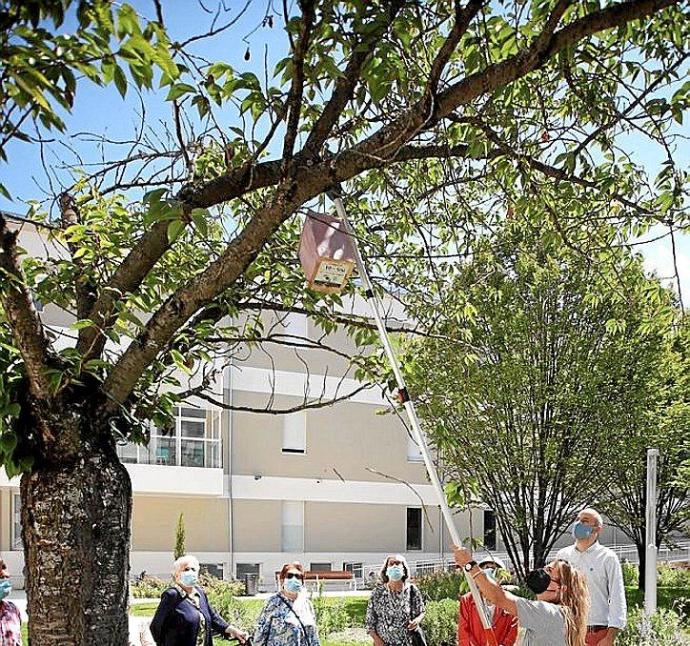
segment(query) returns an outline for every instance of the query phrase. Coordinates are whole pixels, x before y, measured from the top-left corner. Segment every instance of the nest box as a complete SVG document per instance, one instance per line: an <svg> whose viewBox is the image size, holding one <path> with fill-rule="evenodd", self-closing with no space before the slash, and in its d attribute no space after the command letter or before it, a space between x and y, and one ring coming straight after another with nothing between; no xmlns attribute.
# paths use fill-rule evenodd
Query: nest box
<svg viewBox="0 0 690 646"><path fill-rule="evenodd" d="M330 215L308 211L300 239L299 256L309 287L317 291L329 293L336 293L342 291L346 285L355 265L355 256L353 242L350 236L345 229L344 223L338 218Z"/></svg>

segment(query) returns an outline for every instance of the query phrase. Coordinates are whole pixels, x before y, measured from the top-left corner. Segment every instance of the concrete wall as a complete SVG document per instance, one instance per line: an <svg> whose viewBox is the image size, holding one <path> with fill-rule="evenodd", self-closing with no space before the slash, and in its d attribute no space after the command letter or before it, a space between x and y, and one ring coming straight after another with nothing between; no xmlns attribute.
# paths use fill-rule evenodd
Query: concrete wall
<svg viewBox="0 0 690 646"><path fill-rule="evenodd" d="M235 552L281 552L282 530L282 502L274 500L260 500L256 501L242 500L234 500L233 504L233 543Z"/></svg>
<svg viewBox="0 0 690 646"><path fill-rule="evenodd" d="M173 551L178 518L180 513L184 515L187 551L191 553L200 552L224 552L230 550L229 535L229 500L221 498L196 498L145 496L134 496L132 522L132 551Z"/></svg>
<svg viewBox="0 0 690 646"><path fill-rule="evenodd" d="M346 480L388 482L393 480L366 470L370 468L397 479L413 483L426 483L426 477L423 465L407 461L407 434L400 420L393 414L384 414L387 409L366 403L344 402L335 406L306 411L306 454L282 454L282 416L240 412L234 412L232 421L233 439L232 474L334 479L338 478L334 469ZM238 406L265 407L266 397L260 394L234 391L233 403ZM274 407L288 408L301 402L296 397L275 396Z"/></svg>

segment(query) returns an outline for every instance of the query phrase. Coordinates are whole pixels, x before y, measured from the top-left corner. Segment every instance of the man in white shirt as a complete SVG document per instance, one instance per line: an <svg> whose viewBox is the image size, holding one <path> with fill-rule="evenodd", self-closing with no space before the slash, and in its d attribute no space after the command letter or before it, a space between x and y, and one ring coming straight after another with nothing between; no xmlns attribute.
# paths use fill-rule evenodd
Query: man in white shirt
<svg viewBox="0 0 690 646"><path fill-rule="evenodd" d="M627 609L622 571L619 559L613 551L599 543L599 537L603 528L603 518L595 509L587 508L579 513L573 529L574 545L562 549L557 553L556 558L565 560L585 575L591 599L591 606L588 619L587 646L613 646L618 632L625 627L627 616Z"/></svg>

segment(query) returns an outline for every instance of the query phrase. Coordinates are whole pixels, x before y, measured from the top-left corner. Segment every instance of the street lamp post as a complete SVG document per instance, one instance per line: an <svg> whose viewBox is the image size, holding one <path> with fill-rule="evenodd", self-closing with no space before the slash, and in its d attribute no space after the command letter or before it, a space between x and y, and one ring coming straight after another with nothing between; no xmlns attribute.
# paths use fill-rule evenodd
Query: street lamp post
<svg viewBox="0 0 690 646"><path fill-rule="evenodd" d="M646 543L645 576L645 598L644 603L645 613L649 618L656 612L657 604L657 557L656 534L657 476L657 465L659 454L659 449L647 449L646 517Z"/></svg>

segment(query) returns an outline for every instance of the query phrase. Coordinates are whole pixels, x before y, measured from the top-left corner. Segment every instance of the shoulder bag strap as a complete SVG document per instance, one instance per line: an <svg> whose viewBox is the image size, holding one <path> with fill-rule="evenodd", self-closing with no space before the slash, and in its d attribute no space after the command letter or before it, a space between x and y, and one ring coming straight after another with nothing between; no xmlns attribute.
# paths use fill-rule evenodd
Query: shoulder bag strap
<svg viewBox="0 0 690 646"><path fill-rule="evenodd" d="M306 628L303 623L299 616L294 609L294 607L289 603L279 594L278 597L283 604L286 605L297 619L300 625L305 638L305 641L308 646L309 640L308 634Z"/></svg>

